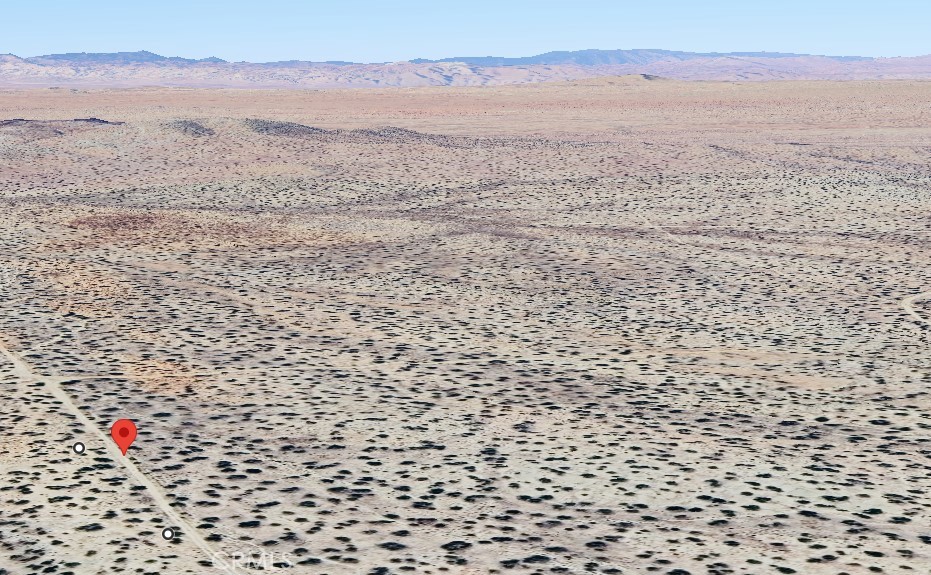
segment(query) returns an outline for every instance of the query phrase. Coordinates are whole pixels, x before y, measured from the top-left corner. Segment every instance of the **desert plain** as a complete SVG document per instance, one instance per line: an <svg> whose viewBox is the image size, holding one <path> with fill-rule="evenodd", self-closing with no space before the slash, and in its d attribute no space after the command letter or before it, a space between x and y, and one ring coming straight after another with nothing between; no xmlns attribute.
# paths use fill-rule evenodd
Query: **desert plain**
<svg viewBox="0 0 931 575"><path fill-rule="evenodd" d="M0 90L0 574L243 573L372 574L931 574L931 81L691 82L632 76L517 86L342 90L42 89ZM109 438L109 426L120 417L135 420L140 435L124 457Z"/></svg>

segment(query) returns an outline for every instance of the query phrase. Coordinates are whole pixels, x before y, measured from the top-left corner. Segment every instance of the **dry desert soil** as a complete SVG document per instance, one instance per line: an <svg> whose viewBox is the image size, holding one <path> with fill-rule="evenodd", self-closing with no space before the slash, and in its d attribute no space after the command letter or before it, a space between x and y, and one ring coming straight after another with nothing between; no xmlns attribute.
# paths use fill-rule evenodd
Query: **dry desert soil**
<svg viewBox="0 0 931 575"><path fill-rule="evenodd" d="M0 90L0 575L276 573L323 574L931 574L931 82L855 82L690 83L636 76L521 86L310 91L160 90ZM120 417L135 420L140 434L124 458L108 435Z"/></svg>

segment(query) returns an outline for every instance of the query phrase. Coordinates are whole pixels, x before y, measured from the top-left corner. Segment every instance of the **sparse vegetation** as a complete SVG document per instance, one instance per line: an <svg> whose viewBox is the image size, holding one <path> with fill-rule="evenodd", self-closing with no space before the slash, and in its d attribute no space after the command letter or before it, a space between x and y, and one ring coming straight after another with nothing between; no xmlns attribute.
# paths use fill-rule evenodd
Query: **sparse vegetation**
<svg viewBox="0 0 931 575"><path fill-rule="evenodd" d="M206 573L213 559L203 549L291 566L295 574L500 573L816 574L926 572L931 559L927 448L927 387L931 383L928 222L927 87L918 83L687 84L638 78L480 90L235 93L202 91L10 92L0 128L0 171L3 182L0 343L7 352L0 356L0 573ZM140 433L128 457L141 476L104 446L97 433L119 417L133 417ZM170 543L159 536L166 524L178 530ZM31 118L100 118L97 122Z"/></svg>

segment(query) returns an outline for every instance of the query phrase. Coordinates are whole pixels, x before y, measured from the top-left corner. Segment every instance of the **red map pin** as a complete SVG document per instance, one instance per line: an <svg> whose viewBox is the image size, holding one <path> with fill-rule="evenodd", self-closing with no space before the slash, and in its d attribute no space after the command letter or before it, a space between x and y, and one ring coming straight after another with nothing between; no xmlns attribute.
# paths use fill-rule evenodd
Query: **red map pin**
<svg viewBox="0 0 931 575"><path fill-rule="evenodd" d="M117 444L124 455L126 455L127 451L137 436L137 430L135 424L130 420L126 419L122 419L115 422L111 428L111 436Z"/></svg>

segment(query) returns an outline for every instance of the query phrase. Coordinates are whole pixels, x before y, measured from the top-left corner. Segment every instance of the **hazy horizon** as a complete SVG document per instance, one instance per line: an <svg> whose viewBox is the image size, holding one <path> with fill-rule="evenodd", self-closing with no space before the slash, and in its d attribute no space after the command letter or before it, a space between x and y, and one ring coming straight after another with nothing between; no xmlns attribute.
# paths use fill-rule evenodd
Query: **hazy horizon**
<svg viewBox="0 0 931 575"><path fill-rule="evenodd" d="M472 59L487 58L515 59L536 57L549 54L583 53L590 52L630 52L647 51L711 55L777 54L782 55L826 57L831 58L884 58L866 54L837 54L793 52L784 50L737 50L725 52L705 52L697 50L676 50L660 47L633 47L631 48L587 48L571 50L557 48L538 53L510 55L494 54L454 54L432 58L415 57L404 60L352 61L342 58L326 60L305 60L297 58L287 58L280 60L257 61L253 60L229 60L216 56L196 57L185 54L157 52L146 48L108 52L100 52L84 50L70 50L62 52L51 52L40 54L25 55L8 52L4 54L26 59L49 58L84 54L91 56L97 55L138 54L146 53L165 58L199 61L220 60L229 63L271 64L296 61L315 62L335 62L353 64L386 64L421 60L434 61L442 61L457 58L468 58ZM894 57L920 57L929 54L919 54L915 56L891 56Z"/></svg>
<svg viewBox="0 0 931 575"><path fill-rule="evenodd" d="M656 5L622 5L601 0L581 0L568 7L564 3L544 1L496 3L478 0L466 7L411 0L386 5L366 1L312 4L285 0L271 0L258 4L235 0L223 3L202 2L192 5L172 0L160 3L158 8L103 0L74 4L40 0L4 7L8 21L19 24L7 30L0 52L27 57L74 52L107 53L145 50L162 55L198 59L216 57L230 62L335 61L374 63L457 57L524 57L553 51L614 50L621 46L652 46L656 49L702 53L773 52L837 56L890 57L922 56L931 53L924 23L931 20L931 5L913 0L892 0L879 7L872 3L829 0L816 4L794 0L748 4L731 0L716 0L699 5L677 1Z"/></svg>

